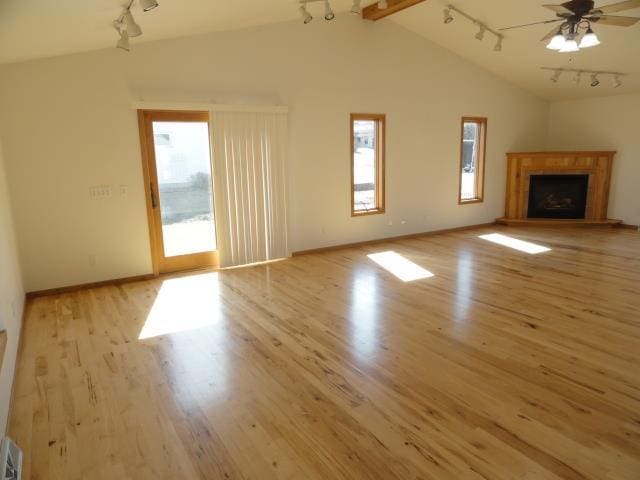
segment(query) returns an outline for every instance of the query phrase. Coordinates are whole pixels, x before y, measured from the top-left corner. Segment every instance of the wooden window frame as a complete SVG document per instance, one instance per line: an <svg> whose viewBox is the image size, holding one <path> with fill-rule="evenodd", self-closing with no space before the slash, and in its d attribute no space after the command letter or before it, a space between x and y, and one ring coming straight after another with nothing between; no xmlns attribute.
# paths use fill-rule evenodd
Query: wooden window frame
<svg viewBox="0 0 640 480"><path fill-rule="evenodd" d="M380 214L385 214L385 176L386 114L374 114L352 113L350 116L350 152L351 188L350 186L351 202L351 216L356 217ZM355 208L354 159L355 151L354 122L361 120L369 120L376 121L376 208L371 210L363 211L357 211Z"/></svg>
<svg viewBox="0 0 640 480"><path fill-rule="evenodd" d="M465 116L461 118L460 137L460 160L458 174L459 185L458 196L458 204L461 205L480 203L484 201L485 162L486 152L487 127L488 121L486 117L479 117ZM476 197L469 199L462 199L462 177L464 158L464 123L474 123L478 124L480 129L479 134L479 144L476 172L475 187Z"/></svg>

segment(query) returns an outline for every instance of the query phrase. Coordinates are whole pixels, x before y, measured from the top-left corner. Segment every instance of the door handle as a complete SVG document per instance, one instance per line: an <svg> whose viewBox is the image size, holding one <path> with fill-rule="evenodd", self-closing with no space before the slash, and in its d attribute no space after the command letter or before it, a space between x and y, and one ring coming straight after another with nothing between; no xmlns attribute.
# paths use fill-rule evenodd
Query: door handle
<svg viewBox="0 0 640 480"><path fill-rule="evenodd" d="M155 195L153 183L150 183L150 196L152 209L155 209L157 205Z"/></svg>

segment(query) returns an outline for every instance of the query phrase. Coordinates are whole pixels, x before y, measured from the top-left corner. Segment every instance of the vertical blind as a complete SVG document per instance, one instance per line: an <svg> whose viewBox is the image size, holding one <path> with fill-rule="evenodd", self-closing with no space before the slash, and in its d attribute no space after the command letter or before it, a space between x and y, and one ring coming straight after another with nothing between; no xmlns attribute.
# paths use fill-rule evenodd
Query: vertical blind
<svg viewBox="0 0 640 480"><path fill-rule="evenodd" d="M211 128L214 172L215 212L219 254L221 267L235 266L287 257L289 253L287 234L286 181L287 131L287 114L280 112L245 112L211 111Z"/></svg>

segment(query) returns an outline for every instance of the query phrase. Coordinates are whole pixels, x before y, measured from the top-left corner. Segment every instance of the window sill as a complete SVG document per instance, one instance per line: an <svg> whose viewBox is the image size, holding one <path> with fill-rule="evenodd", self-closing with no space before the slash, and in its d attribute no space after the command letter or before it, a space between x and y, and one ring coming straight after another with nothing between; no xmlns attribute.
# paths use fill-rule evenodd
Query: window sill
<svg viewBox="0 0 640 480"><path fill-rule="evenodd" d="M463 199L465 200L459 199L458 204L461 205L471 204L482 203L484 199L480 198L475 198L477 199Z"/></svg>
<svg viewBox="0 0 640 480"><path fill-rule="evenodd" d="M356 212L352 211L351 216L353 217L370 216L368 215L384 214L386 210L382 209L375 209L377 210L362 211L358 211Z"/></svg>

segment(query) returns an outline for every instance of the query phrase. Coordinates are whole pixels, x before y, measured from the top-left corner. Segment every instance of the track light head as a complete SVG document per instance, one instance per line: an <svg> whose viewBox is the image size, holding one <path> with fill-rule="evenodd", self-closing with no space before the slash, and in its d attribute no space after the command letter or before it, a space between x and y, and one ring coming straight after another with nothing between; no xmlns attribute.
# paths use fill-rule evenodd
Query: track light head
<svg viewBox="0 0 640 480"><path fill-rule="evenodd" d="M613 88L617 88L621 86L622 86L622 82L620 78L620 75L616 74L615 74L612 79L612 84Z"/></svg>
<svg viewBox="0 0 640 480"><path fill-rule="evenodd" d="M582 77L582 73L581 71L577 71L573 79L573 83L577 85L579 85L581 81Z"/></svg>
<svg viewBox="0 0 640 480"><path fill-rule="evenodd" d="M387 0L379 0L377 6L379 10L384 10L388 8L388 4Z"/></svg>
<svg viewBox="0 0 640 480"><path fill-rule="evenodd" d="M120 38L116 44L116 48L129 52L130 50L129 36L126 30L125 31L124 29L120 31Z"/></svg>
<svg viewBox="0 0 640 480"><path fill-rule="evenodd" d="M449 8L445 8L444 11L444 23L447 24L451 23L454 19Z"/></svg>
<svg viewBox="0 0 640 480"><path fill-rule="evenodd" d="M134 18L130 10L126 9L122 15L122 20L127 33L129 37L137 37L142 35L142 30L140 26L136 23Z"/></svg>
<svg viewBox="0 0 640 480"><path fill-rule="evenodd" d="M591 75L591 86L594 87L598 86L600 83L600 82L597 77L599 75L595 73Z"/></svg>
<svg viewBox="0 0 640 480"><path fill-rule="evenodd" d="M351 8L350 12L354 14L360 15L362 12L361 4L361 0L353 0L352 8Z"/></svg>
<svg viewBox="0 0 640 480"><path fill-rule="evenodd" d="M140 5L143 11L147 12L159 6L158 2L155 0L138 0L140 1Z"/></svg>
<svg viewBox="0 0 640 480"><path fill-rule="evenodd" d="M332 10L329 0L325 0L325 14L324 16L325 20L330 21L334 19L335 18L335 14Z"/></svg>
<svg viewBox="0 0 640 480"><path fill-rule="evenodd" d="M475 38L478 40L482 41L484 37L486 29L486 27L482 24L480 24L479 27L479 31L476 35Z"/></svg>
<svg viewBox="0 0 640 480"><path fill-rule="evenodd" d="M562 73L562 70L558 69L556 70L555 70L553 75L552 75L550 79L552 83L557 83Z"/></svg>
<svg viewBox="0 0 640 480"><path fill-rule="evenodd" d="M498 35L496 43L494 47L494 51L496 52L500 52L502 51L502 47L503 37Z"/></svg>
<svg viewBox="0 0 640 480"><path fill-rule="evenodd" d="M309 24L313 19L313 17L308 10L307 10L305 5L304 4L299 7L299 9L300 13L303 19L304 24Z"/></svg>

